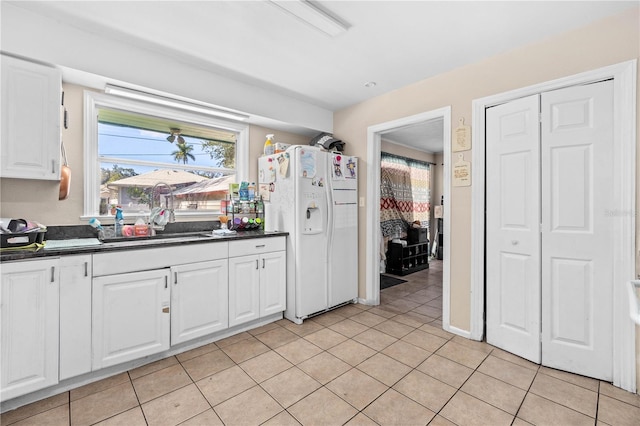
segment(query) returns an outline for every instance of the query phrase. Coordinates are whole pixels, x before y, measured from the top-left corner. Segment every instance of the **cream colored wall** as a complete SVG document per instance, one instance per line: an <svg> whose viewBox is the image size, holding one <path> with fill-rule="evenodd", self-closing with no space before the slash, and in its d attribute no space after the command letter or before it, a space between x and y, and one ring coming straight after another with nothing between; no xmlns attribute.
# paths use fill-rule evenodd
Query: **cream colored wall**
<svg viewBox="0 0 640 426"><path fill-rule="evenodd" d="M360 157L360 176L367 176L367 127L451 105L452 123L457 123L459 118L464 118L467 123L471 122L472 100L479 98L638 58L640 50L639 8L621 14L544 41L427 79L337 112L334 116L334 134L349 144L353 155ZM462 330L470 330L470 299L471 187L451 187L450 191L451 197L451 266L450 289L451 293L450 324ZM366 209L361 208L359 217L360 225L359 289L360 297L365 297L365 238L371 227L366 222ZM359 179L359 194L367 194L367 179ZM635 237L640 238L638 229ZM640 147L637 154L640 159Z"/></svg>
<svg viewBox="0 0 640 426"><path fill-rule="evenodd" d="M79 219L83 212L84 184L83 173L84 169L83 150L83 94L86 88L78 85L62 84L65 92L65 102L68 113L69 123L69 129L62 129L62 136L66 150L68 161L72 171L70 195L65 201L58 201L59 182L16 179L0 179L0 217L26 218L47 225L72 225L86 223ZM295 144L308 144L310 138L257 126L250 126L249 135L249 181L257 181L257 157L262 154L265 135L270 133L275 134L274 141ZM203 220L201 217L194 220Z"/></svg>
<svg viewBox="0 0 640 426"><path fill-rule="evenodd" d="M264 153L264 144L266 140L266 134L274 134L273 142L275 143L279 142L294 145L308 145L311 139L308 137L266 128L258 126L251 126L249 137L250 138L249 157L250 161L249 168L249 180L252 182L258 182L257 169L257 159Z"/></svg>

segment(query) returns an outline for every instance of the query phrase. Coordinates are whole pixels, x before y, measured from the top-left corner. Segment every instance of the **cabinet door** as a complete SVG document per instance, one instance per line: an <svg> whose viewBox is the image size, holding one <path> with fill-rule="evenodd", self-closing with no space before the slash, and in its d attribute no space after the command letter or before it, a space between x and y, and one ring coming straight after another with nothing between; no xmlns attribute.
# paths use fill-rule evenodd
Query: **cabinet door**
<svg viewBox="0 0 640 426"><path fill-rule="evenodd" d="M61 137L60 133L61 75L57 69L2 55L2 89L1 104L2 126L1 163L0 172L2 177L49 180L60 180Z"/></svg>
<svg viewBox="0 0 640 426"><path fill-rule="evenodd" d="M284 311L286 307L286 251L280 251L278 252L268 253L261 255L260 262L260 315L261 317Z"/></svg>
<svg viewBox="0 0 640 426"><path fill-rule="evenodd" d="M80 255L78 256L65 256L60 259L60 368L59 375L61 380L83 374L91 371L91 316L92 294L92 255Z"/></svg>
<svg viewBox="0 0 640 426"><path fill-rule="evenodd" d="M93 279L93 330L92 343L94 356L93 369L98 369L154 354L169 349L170 325L169 302L170 304L169 269L156 270L99 277Z"/></svg>
<svg viewBox="0 0 640 426"><path fill-rule="evenodd" d="M260 302L259 282L260 278L259 259L258 255L235 257L229 258L229 326L233 326L259 318Z"/></svg>
<svg viewBox="0 0 640 426"><path fill-rule="evenodd" d="M44 388L58 383L58 318L59 308L58 299L59 283L57 266L59 258L2 264L0 307L1 326L1 364L0 399L6 400Z"/></svg>
<svg viewBox="0 0 640 426"><path fill-rule="evenodd" d="M228 268L227 259L179 266L171 268L171 344L173 345L228 328Z"/></svg>

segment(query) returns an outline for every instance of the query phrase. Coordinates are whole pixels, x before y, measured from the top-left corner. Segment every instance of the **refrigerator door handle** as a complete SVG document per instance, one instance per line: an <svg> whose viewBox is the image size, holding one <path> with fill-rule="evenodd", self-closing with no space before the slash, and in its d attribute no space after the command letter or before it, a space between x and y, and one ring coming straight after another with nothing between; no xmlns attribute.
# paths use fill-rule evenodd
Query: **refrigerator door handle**
<svg viewBox="0 0 640 426"><path fill-rule="evenodd" d="M332 187L333 185L330 179L331 171L329 170L327 175L329 178L329 184L325 186L327 205L327 239L328 243L326 247L327 252L326 257L330 269L331 271L331 247L333 246L334 234L334 223L335 219L333 191ZM329 156L328 162L331 162L331 156Z"/></svg>

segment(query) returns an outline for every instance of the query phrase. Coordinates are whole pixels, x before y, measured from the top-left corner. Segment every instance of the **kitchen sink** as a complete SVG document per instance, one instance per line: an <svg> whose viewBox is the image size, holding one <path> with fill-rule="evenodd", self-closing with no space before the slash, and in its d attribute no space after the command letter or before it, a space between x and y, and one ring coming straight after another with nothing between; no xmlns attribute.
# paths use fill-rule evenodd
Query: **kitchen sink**
<svg viewBox="0 0 640 426"><path fill-rule="evenodd" d="M148 244L157 243L166 240L167 242L181 240L194 240L206 238L214 238L211 232L206 232L201 231L197 232L169 233L161 233L151 236L127 237L116 237L106 238L102 241L105 243L133 243Z"/></svg>

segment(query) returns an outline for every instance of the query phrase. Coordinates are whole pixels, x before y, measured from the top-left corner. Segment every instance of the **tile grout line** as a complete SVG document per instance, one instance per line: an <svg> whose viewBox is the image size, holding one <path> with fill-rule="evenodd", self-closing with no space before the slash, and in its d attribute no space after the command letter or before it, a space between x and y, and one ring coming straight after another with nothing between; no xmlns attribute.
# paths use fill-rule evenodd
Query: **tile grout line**
<svg viewBox="0 0 640 426"><path fill-rule="evenodd" d="M538 367L532 380L527 389L524 397L520 403L517 411L514 417L514 421L516 420L515 419L519 418L518 415L520 412L524 403L524 402L529 394L534 382L540 370L540 365L538 365ZM521 419L522 420L526 421L527 420Z"/></svg>
<svg viewBox="0 0 640 426"><path fill-rule="evenodd" d="M599 410L600 402L600 393L601 381L598 381L597 394L596 405L595 420L596 425L598 421Z"/></svg>
<svg viewBox="0 0 640 426"><path fill-rule="evenodd" d="M458 392L462 392L474 398L476 398L472 395L470 395L465 392L462 391L462 387L464 386L474 373L478 371L478 369L482 364L490 355L493 351L493 349L488 353L486 355L484 359L478 364L473 371L456 390L453 394L447 401L445 404L443 404L436 414L436 416L440 415L440 413L448 404L458 393ZM442 417L451 422L456 423L454 422L443 415L440 417ZM489 402L482 401L498 409L501 409L498 407L496 407L491 404L487 403ZM448 360L456 363L458 363L454 360L452 360ZM453 337L448 341L448 342L452 341ZM457 364L465 366L464 365L459 363Z"/></svg>

